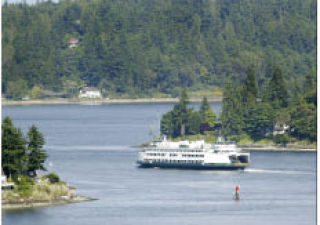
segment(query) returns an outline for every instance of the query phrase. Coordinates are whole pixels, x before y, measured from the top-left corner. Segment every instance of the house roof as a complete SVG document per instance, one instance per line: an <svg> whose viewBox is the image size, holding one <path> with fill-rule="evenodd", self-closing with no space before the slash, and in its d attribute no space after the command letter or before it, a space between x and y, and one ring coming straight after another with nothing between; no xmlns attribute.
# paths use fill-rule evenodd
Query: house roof
<svg viewBox="0 0 320 225"><path fill-rule="evenodd" d="M75 38L71 38L68 40L69 44L75 44L79 43L79 39Z"/></svg>
<svg viewBox="0 0 320 225"><path fill-rule="evenodd" d="M82 91L99 91L100 93L100 90L94 87L85 87L80 90Z"/></svg>

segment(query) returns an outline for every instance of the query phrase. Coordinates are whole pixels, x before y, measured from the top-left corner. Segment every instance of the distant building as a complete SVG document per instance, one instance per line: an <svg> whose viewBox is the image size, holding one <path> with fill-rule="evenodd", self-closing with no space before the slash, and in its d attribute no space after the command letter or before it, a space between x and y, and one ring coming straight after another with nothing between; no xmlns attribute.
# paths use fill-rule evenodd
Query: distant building
<svg viewBox="0 0 320 225"><path fill-rule="evenodd" d="M69 46L69 48L74 48L78 47L79 43L79 39L77 38L71 38L68 40Z"/></svg>
<svg viewBox="0 0 320 225"><path fill-rule="evenodd" d="M92 87L86 87L81 90L80 89L79 98L88 98L93 99L102 98L102 96L100 90L97 89Z"/></svg>
<svg viewBox="0 0 320 225"><path fill-rule="evenodd" d="M2 190L6 190L13 189L14 187L14 183L11 182L7 182L7 179L2 170L1 179L1 188Z"/></svg>
<svg viewBox="0 0 320 225"><path fill-rule="evenodd" d="M279 125L281 124L276 124L273 129L273 135L284 134L290 129L290 126L286 124L283 124Z"/></svg>

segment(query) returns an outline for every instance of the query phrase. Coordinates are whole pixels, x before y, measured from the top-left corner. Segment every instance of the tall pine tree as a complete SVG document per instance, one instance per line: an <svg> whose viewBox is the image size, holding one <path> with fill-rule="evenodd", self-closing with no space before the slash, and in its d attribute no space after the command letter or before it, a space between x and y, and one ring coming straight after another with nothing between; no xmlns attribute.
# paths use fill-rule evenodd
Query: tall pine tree
<svg viewBox="0 0 320 225"><path fill-rule="evenodd" d="M36 174L36 170L46 170L45 166L44 168L44 163L48 156L43 148L43 146L45 143L43 136L38 130L36 126L32 125L28 133L28 171L30 175L35 176Z"/></svg>
<svg viewBox="0 0 320 225"><path fill-rule="evenodd" d="M256 102L256 99L258 95L257 83L256 81L254 69L251 66L247 72L247 75L244 88L244 97L246 102L250 104Z"/></svg>
<svg viewBox="0 0 320 225"><path fill-rule="evenodd" d="M269 83L268 87L264 96L264 101L268 102L275 108L287 107L288 105L288 93L286 87L285 82L283 78L282 73L279 67L274 67L273 70L273 75Z"/></svg>
<svg viewBox="0 0 320 225"><path fill-rule="evenodd" d="M206 124L211 127L213 127L215 124L216 120L216 116L214 112L211 108L210 103L209 105L208 101L206 97L204 97L201 103L199 113L200 113L201 119L202 124Z"/></svg>
<svg viewBox="0 0 320 225"><path fill-rule="evenodd" d="M222 128L222 134L225 136L238 136L241 134L244 127L243 115L242 98L240 88L234 88L230 82L228 84L227 82L224 92L224 98L222 104L222 112L221 116Z"/></svg>
<svg viewBox="0 0 320 225"><path fill-rule="evenodd" d="M13 176L26 173L27 169L27 159L26 146L26 142L20 129L16 128L9 117L5 117L2 124L2 168L6 176Z"/></svg>

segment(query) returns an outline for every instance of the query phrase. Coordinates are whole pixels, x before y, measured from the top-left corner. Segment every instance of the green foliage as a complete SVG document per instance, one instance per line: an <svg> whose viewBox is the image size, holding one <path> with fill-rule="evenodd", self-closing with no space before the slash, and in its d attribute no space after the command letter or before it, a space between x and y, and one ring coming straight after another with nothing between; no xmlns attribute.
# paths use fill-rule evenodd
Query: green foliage
<svg viewBox="0 0 320 225"><path fill-rule="evenodd" d="M148 95L155 93L163 93L178 97L180 88L195 88L199 90L205 86L222 86L230 78L238 82L245 79L247 67L255 66L258 86L266 88L265 80L269 78L270 67L277 62L282 68L290 90L295 78L301 83L303 77L316 69L316 0L298 1L279 0L276 5L271 1L256 1L246 0L236 1L186 0L180 1L172 0L160 1L152 0L130 1L121 0L71 1L63 0L58 2L42 1L32 5L24 3L2 4L2 89L8 98L21 99L27 94L28 90L36 85L42 86L44 90L65 91L69 97L75 96L80 81L87 85L101 88L103 93L119 96L125 94L136 96L141 93ZM80 40L76 47L70 48L69 41L72 37Z"/></svg>
<svg viewBox="0 0 320 225"><path fill-rule="evenodd" d="M202 124L207 124L211 127L213 127L215 124L216 120L216 116L214 112L211 108L210 104L208 102L206 97L204 97L201 103L199 113L200 113L201 121Z"/></svg>
<svg viewBox="0 0 320 225"><path fill-rule="evenodd" d="M187 105L189 102L187 94L184 90L181 93L180 102L174 106L173 110L166 113L162 116L160 127L161 134L163 134L173 138L181 137L185 137L185 135L197 135L204 132L201 129L202 126L205 125L209 126L209 128L215 125L216 119L215 113L212 110L206 98L204 98L201 104L199 112L187 107Z"/></svg>
<svg viewBox="0 0 320 225"><path fill-rule="evenodd" d="M36 85L30 90L29 95L31 99L41 99L43 95L43 89L38 85Z"/></svg>
<svg viewBox="0 0 320 225"><path fill-rule="evenodd" d="M191 111L187 107L187 105L189 102L188 96L185 90L184 89L181 93L179 103L176 105L175 106L172 112L173 116L173 121L175 125L175 128L179 128L180 132L181 133L177 134L177 129L174 130L174 136L179 136L177 135L184 136L186 133L186 124L187 122Z"/></svg>
<svg viewBox="0 0 320 225"><path fill-rule="evenodd" d="M250 67L247 73L247 76L246 81L244 87L244 91L243 96L246 102L250 104L254 104L255 103L258 96L257 82L256 81L254 68Z"/></svg>
<svg viewBox="0 0 320 225"><path fill-rule="evenodd" d="M162 117L160 124L160 128L161 134L168 135L166 136L172 137L174 132L174 126L173 122L172 113L170 110L169 112L165 113Z"/></svg>
<svg viewBox="0 0 320 225"><path fill-rule="evenodd" d="M272 132L273 130L273 125L274 113L271 106L269 104L265 103L261 103L254 106L253 106L249 109L248 113L244 119L246 125L245 126L244 130L256 141L265 137L266 134Z"/></svg>
<svg viewBox="0 0 320 225"><path fill-rule="evenodd" d="M195 111L191 111L189 115L188 121L186 129L187 129L187 133L191 135L199 134L200 132L200 127L202 123L202 120L199 112Z"/></svg>
<svg viewBox="0 0 320 225"><path fill-rule="evenodd" d="M274 142L278 144L282 144L284 148L285 146L286 148L287 143L289 142L290 138L288 134L289 133L284 133L286 134L279 134L274 136L273 139L274 137Z"/></svg>
<svg viewBox="0 0 320 225"><path fill-rule="evenodd" d="M20 129L16 128L9 117L5 117L2 123L2 167L4 172L7 177L11 176L16 177L19 175L23 175L30 174L30 171L34 176L37 169L45 170L43 165L47 157L45 150L43 150L44 140L43 136L34 125L30 129L28 133L28 140L25 139Z"/></svg>
<svg viewBox="0 0 320 225"><path fill-rule="evenodd" d="M4 172L7 177L25 173L27 169L27 161L26 142L20 129L16 128L9 117L5 117L2 123L2 167Z"/></svg>
<svg viewBox="0 0 320 225"><path fill-rule="evenodd" d="M243 114L243 109L241 93L240 88L234 87L230 84L232 83L227 83L224 92L224 98L222 104L222 112L221 116L222 128L222 134L225 136L237 136L242 134L243 132L244 125Z"/></svg>
<svg viewBox="0 0 320 225"><path fill-rule="evenodd" d="M290 136L300 139L307 139L312 142L316 141L317 125L316 106L317 102L316 93L316 80L309 76L307 77L304 85L305 91L301 93L295 93L295 98L290 99L287 90L281 71L279 67L275 67L267 89L265 91L263 101L257 100L258 91L254 86L255 82L254 71L250 69L246 80L243 86L233 87L229 82L226 86L224 95L222 115L221 117L223 129L223 135L241 142L245 142L247 138L242 138L244 134L247 135L256 142L258 142L268 136L271 140L273 138L274 142L283 144L285 146L290 139ZM276 126L281 127L289 126L289 130L284 130L285 134L272 137L273 130Z"/></svg>
<svg viewBox="0 0 320 225"><path fill-rule="evenodd" d="M28 88L27 83L26 81L22 79L18 79L17 81L9 81L7 87L6 93L6 97L9 98L16 100L20 100L26 96L28 92Z"/></svg>
<svg viewBox="0 0 320 225"><path fill-rule="evenodd" d="M317 110L315 105L313 104L309 104L303 100L296 105L296 106L293 111L291 116L292 118L291 122L292 136L293 136L299 139L308 139L311 141L316 141L317 139Z"/></svg>
<svg viewBox="0 0 320 225"><path fill-rule="evenodd" d="M274 67L273 69L273 73L272 77L270 81L264 97L264 101L266 101L273 105L274 108L278 108L287 107L288 105L288 94L286 86L283 78L282 73L279 67Z"/></svg>
<svg viewBox="0 0 320 225"><path fill-rule="evenodd" d="M47 178L48 178L49 182L52 183L59 183L60 179L58 175L55 173L50 173L44 177Z"/></svg>
<svg viewBox="0 0 320 225"><path fill-rule="evenodd" d="M238 144L250 144L254 143L254 139L253 141L250 136L247 134L242 134L240 137L239 142L238 140Z"/></svg>
<svg viewBox="0 0 320 225"><path fill-rule="evenodd" d="M28 134L28 143L27 147L28 151L28 172L32 174L36 175L36 170L45 170L47 169L43 165L48 156L43 148L43 146L45 143L43 136L38 130L35 125L32 125L29 130Z"/></svg>
<svg viewBox="0 0 320 225"><path fill-rule="evenodd" d="M18 176L18 177L16 181L16 185L15 190L19 195L19 196L23 198L31 196L33 191L34 180L31 178L27 176Z"/></svg>

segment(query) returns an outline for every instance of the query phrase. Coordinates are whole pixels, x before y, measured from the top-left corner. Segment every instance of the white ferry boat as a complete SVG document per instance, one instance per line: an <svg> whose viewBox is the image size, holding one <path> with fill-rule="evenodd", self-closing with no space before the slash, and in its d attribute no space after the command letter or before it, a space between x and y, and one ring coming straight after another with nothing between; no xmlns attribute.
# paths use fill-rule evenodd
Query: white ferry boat
<svg viewBox="0 0 320 225"><path fill-rule="evenodd" d="M142 167L178 168L189 169L211 169L230 170L243 169L249 165L250 161L250 153L241 152L234 142L219 141L213 144L207 144L204 140L192 141L178 141L180 142L167 141L165 137L163 140L154 141L140 151L138 157L137 163Z"/></svg>

